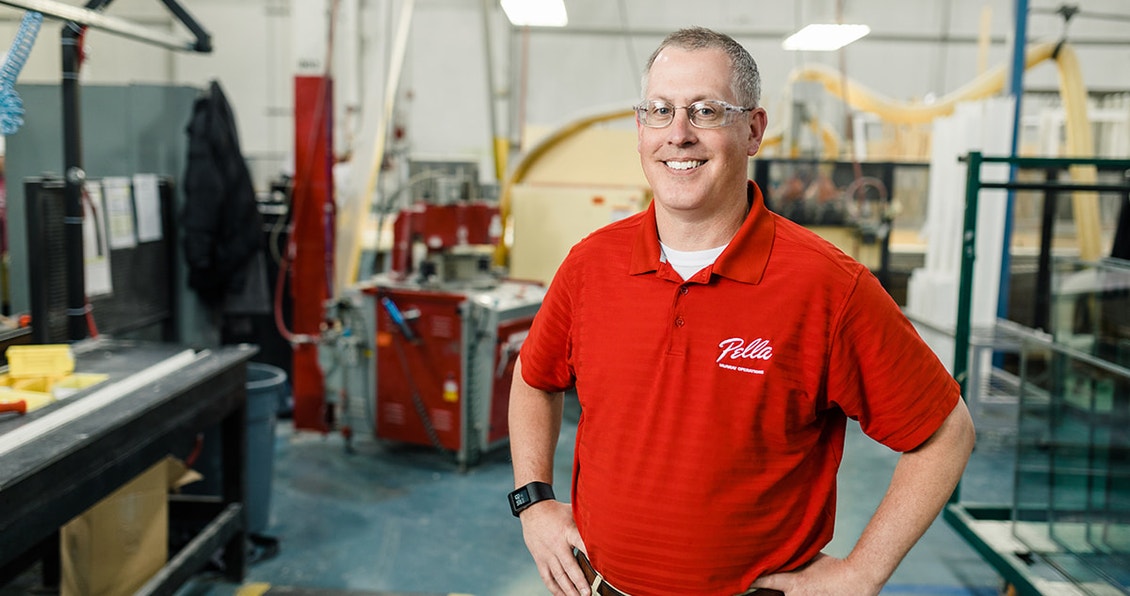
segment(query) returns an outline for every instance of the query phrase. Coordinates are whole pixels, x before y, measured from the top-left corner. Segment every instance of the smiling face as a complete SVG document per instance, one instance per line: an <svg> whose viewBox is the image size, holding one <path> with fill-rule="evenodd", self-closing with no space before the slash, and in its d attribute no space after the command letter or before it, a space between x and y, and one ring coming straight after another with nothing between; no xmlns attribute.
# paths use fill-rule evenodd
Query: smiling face
<svg viewBox="0 0 1130 596"><path fill-rule="evenodd" d="M736 201L740 202L744 212L749 157L756 153L765 130L766 116L762 108L735 115L734 121L727 126L711 129L696 128L690 123L686 109L678 109L672 122L664 128L650 128L638 123L638 148L644 173L652 188L657 207L685 219L732 211ZM670 46L659 52L649 72L645 100L664 100L677 107L687 106L699 100L714 99L740 106L732 89L730 59L722 50L713 48L691 50Z"/></svg>

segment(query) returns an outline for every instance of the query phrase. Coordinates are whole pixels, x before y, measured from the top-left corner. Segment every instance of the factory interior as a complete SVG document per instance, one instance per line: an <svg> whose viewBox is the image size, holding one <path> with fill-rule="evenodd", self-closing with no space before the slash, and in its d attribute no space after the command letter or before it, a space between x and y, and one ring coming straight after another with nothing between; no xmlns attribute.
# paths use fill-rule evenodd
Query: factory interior
<svg viewBox="0 0 1130 596"><path fill-rule="evenodd" d="M881 591L889 596L1100 596L1130 594L1130 137L1130 4L1123 0L695 0L0 0L0 142L0 595L49 594L524 596L548 593L506 500L516 481L509 448L508 406L517 357L562 259L588 233L647 210L654 198L642 165L636 107L649 55L669 33L687 26L704 26L735 38L757 61L768 128L747 170L771 211L809 229L870 270L956 381L976 428L977 442L957 489ZM847 557L883 497L899 457L848 420L829 555ZM569 390L553 465L557 498L568 500L581 408Z"/></svg>

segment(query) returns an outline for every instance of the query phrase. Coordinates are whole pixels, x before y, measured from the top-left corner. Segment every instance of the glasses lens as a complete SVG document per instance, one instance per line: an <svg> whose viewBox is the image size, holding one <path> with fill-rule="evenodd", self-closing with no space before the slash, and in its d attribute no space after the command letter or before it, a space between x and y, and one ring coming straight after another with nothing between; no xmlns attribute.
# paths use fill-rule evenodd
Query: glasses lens
<svg viewBox="0 0 1130 596"><path fill-rule="evenodd" d="M716 128L728 125L732 121L733 113L747 111L743 108L737 108L719 100L702 100L685 107L677 107L667 102L659 100L651 100L635 107L641 123L646 126L656 128L664 128L672 122L678 109L686 109L691 124L700 128Z"/></svg>
<svg viewBox="0 0 1130 596"><path fill-rule="evenodd" d="M643 124L650 127L663 127L670 123L673 119L675 108L670 104L665 102L653 100L645 103L637 109Z"/></svg>
<svg viewBox="0 0 1130 596"><path fill-rule="evenodd" d="M724 125L727 114L726 106L720 102L709 100L704 100L692 104L688 109L690 119L693 124L702 128L712 128Z"/></svg>

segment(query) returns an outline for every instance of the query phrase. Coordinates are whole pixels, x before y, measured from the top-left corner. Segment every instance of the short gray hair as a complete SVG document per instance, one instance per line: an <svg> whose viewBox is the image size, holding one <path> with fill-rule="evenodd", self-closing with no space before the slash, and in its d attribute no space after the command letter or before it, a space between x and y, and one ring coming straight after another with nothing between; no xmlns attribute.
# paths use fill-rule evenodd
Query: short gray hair
<svg viewBox="0 0 1130 596"><path fill-rule="evenodd" d="M642 76L641 89L646 93L650 70L657 56L667 47L676 47L686 50L719 49L726 53L731 62L731 87L737 101L744 107L758 107L760 98L760 77L758 67L754 59L744 47L729 36L703 27L692 27L678 30L667 36L649 58Z"/></svg>

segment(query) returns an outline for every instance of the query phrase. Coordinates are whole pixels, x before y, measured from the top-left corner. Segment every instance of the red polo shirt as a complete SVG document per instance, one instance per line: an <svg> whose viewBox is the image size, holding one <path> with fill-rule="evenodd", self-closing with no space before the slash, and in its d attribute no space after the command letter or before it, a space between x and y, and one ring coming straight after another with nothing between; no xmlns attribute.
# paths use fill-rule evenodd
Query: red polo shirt
<svg viewBox="0 0 1130 596"><path fill-rule="evenodd" d="M816 235L767 210L758 188L750 183L751 213L717 261L685 282L660 256L654 208L596 231L575 246L557 272L521 352L523 377L531 386L553 392L575 387L583 410L576 435L572 498L575 518L594 565L612 585L635 596L674 593L735 595L764 573L794 569L819 552L833 536L836 474L842 455L846 417L858 419L867 435L899 452L915 448L932 435L959 400L958 386L868 270Z"/></svg>

